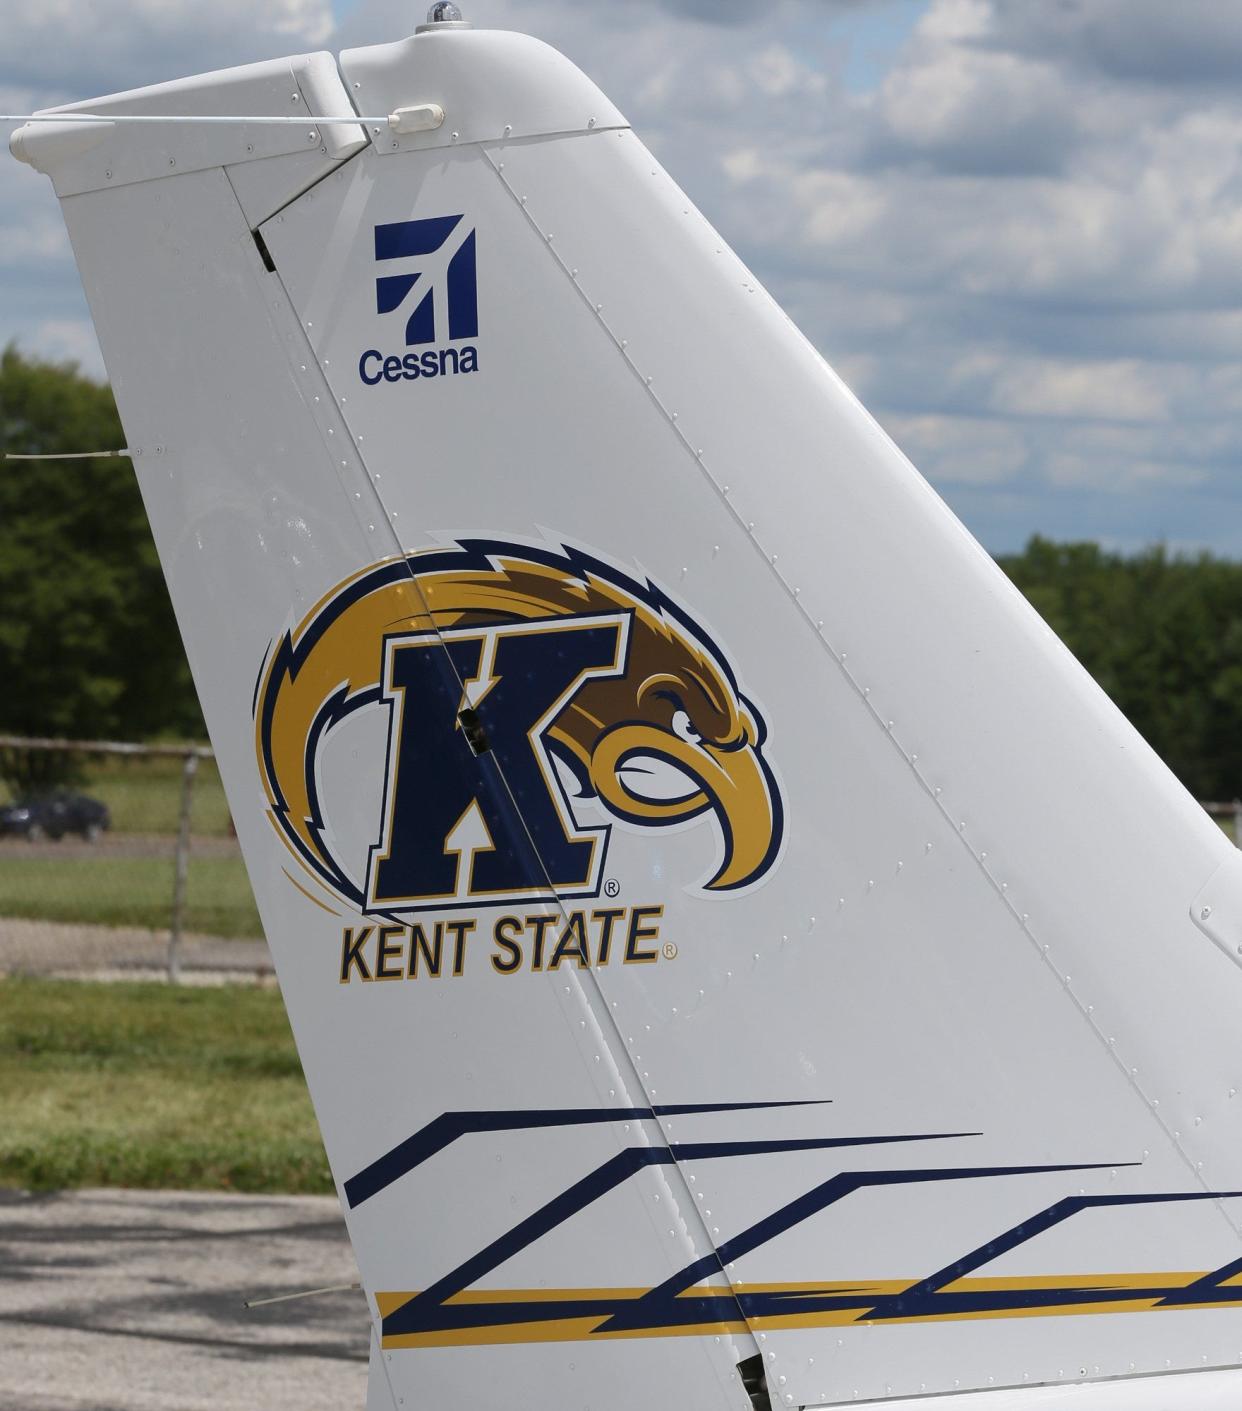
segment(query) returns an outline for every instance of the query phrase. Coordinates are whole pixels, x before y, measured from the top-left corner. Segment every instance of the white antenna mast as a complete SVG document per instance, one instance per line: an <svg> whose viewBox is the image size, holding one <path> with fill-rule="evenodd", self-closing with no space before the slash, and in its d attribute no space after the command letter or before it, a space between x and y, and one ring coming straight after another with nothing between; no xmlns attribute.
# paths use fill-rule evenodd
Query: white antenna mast
<svg viewBox="0 0 1242 1411"><path fill-rule="evenodd" d="M400 108L384 116L319 116L193 115L58 113L0 114L0 122L135 124L199 124L335 126L371 125L377 131L384 126L399 134L439 127L444 119L443 109L437 104L429 103Z"/></svg>

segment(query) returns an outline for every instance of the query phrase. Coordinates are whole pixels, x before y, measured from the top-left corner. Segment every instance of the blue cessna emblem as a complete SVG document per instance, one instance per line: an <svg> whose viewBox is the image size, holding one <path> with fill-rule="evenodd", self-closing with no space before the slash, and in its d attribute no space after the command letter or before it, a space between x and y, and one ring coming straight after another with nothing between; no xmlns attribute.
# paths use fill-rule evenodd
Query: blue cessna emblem
<svg viewBox="0 0 1242 1411"><path fill-rule="evenodd" d="M475 229L469 229L448 262L445 283L449 341L478 337L478 315ZM463 216L455 215L377 225L374 232L376 262L423 257L440 251L459 228ZM410 346L436 343L435 287L428 281L421 284L421 296L406 322L405 345ZM399 309L424 278L423 270L382 275L376 279L376 313L384 315Z"/></svg>

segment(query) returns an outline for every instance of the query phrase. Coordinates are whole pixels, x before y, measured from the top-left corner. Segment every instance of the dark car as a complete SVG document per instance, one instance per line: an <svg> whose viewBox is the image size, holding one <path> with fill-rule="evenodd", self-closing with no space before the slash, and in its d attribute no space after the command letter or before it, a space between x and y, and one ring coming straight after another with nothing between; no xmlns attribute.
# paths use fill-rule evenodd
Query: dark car
<svg viewBox="0 0 1242 1411"><path fill-rule="evenodd" d="M22 834L31 842L47 838L58 840L68 833L76 833L93 842L112 823L106 805L85 795L64 791L34 796L0 808L0 834Z"/></svg>

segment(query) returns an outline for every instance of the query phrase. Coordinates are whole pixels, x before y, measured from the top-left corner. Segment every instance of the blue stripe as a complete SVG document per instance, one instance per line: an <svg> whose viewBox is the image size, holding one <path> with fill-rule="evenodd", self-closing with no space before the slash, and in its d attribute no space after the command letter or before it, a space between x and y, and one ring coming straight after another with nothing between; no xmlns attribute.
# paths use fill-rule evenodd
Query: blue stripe
<svg viewBox="0 0 1242 1411"><path fill-rule="evenodd" d="M344 1182L345 1197L351 1209L359 1206L464 1135L474 1133L523 1130L606 1123L700 1113L748 1111L825 1104L828 1100L791 1100L771 1102L681 1104L612 1109L569 1109L457 1112L445 1112Z"/></svg>
<svg viewBox="0 0 1242 1411"><path fill-rule="evenodd" d="M1052 1165L888 1170L839 1173L722 1244L708 1256L700 1258L628 1306L600 1328L600 1332L629 1330L665 1316L664 1306L682 1302L677 1295L812 1216L858 1190L873 1187L1112 1168L1116 1163L1102 1163L1094 1165Z"/></svg>
<svg viewBox="0 0 1242 1411"><path fill-rule="evenodd" d="M626 1181L642 1169L684 1161L758 1155L793 1150L805 1151L903 1141L939 1139L947 1133L921 1136L875 1136L739 1142L679 1143L672 1147L627 1148L612 1157L386 1317L383 1324L383 1336L439 1331L456 1326L460 1305L448 1305L450 1299ZM659 1311L683 1289L704 1278L723 1273L724 1247L690 1266L696 1277L685 1279L688 1269L634 1303L639 1326L665 1315ZM624 1313L616 1313L602 1331L629 1327ZM730 1291L726 1296L730 1306L726 1317L740 1321L743 1314ZM670 1321L684 1321L688 1304L680 1302Z"/></svg>

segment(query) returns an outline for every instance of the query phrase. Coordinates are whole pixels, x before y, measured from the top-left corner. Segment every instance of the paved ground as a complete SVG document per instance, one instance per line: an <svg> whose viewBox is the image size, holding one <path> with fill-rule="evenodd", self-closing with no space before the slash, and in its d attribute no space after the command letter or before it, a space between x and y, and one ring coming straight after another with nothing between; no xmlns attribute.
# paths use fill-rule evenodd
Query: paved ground
<svg viewBox="0 0 1242 1411"><path fill-rule="evenodd" d="M351 1282L358 1277L335 1197L256 1197L190 1193L95 1190L40 1197L0 1190L0 1411L364 1411L369 1331L366 1304L360 1291L333 1294L246 1311L243 1298Z"/></svg>
<svg viewBox="0 0 1242 1411"><path fill-rule="evenodd" d="M137 928L119 928L0 917L0 973L58 975L81 979L161 979L166 976L168 933ZM271 982L274 978L271 956L265 940L231 940L190 934L182 938L180 954L182 978L189 984L229 981Z"/></svg>

